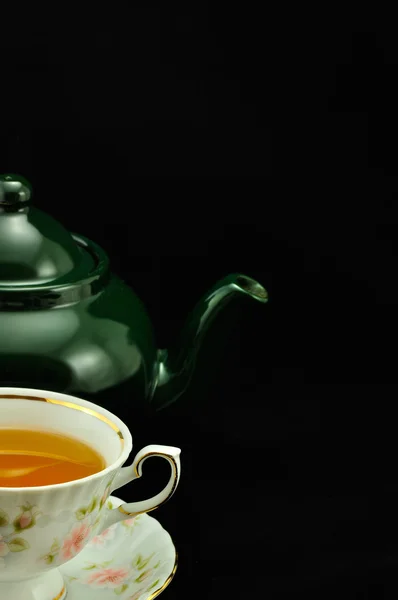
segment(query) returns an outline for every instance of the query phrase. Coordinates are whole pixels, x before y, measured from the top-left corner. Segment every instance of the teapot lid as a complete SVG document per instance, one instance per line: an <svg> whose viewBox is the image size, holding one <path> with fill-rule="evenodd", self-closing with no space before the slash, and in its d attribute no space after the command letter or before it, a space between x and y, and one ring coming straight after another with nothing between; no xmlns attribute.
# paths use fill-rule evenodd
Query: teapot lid
<svg viewBox="0 0 398 600"><path fill-rule="evenodd" d="M57 220L31 205L32 189L27 180L18 175L0 175L0 290L44 287L67 286L88 277L97 270L96 254L92 247L94 245L83 238L70 234Z"/></svg>

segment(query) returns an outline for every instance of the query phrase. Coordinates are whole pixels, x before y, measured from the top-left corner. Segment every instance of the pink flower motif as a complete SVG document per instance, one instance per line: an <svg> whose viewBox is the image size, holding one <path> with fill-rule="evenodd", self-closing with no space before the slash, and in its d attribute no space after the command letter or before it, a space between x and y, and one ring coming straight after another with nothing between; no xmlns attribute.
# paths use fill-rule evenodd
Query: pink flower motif
<svg viewBox="0 0 398 600"><path fill-rule="evenodd" d="M112 525L101 533L93 537L90 543L91 544L95 546L104 546L107 541L113 539L115 536L115 532L116 526Z"/></svg>
<svg viewBox="0 0 398 600"><path fill-rule="evenodd" d="M107 568L103 569L91 574L91 575L87 581L87 584L94 587L109 588L116 588L123 584L130 575L130 571L128 567L122 567L118 568Z"/></svg>
<svg viewBox="0 0 398 600"><path fill-rule="evenodd" d="M21 529L25 529L29 527L31 525L32 521L32 514L29 512L25 512L19 517L18 522L19 526Z"/></svg>
<svg viewBox="0 0 398 600"><path fill-rule="evenodd" d="M62 547L62 555L65 560L69 560L78 554L84 547L86 542L89 537L91 530L88 524L84 523L80 523L74 527L68 537L64 541Z"/></svg>
<svg viewBox="0 0 398 600"><path fill-rule="evenodd" d="M136 517L135 517L122 521L122 524L127 527L132 527L134 524Z"/></svg>
<svg viewBox="0 0 398 600"><path fill-rule="evenodd" d="M139 590L134 594L127 599L128 600L138 600L139 597L143 594L144 590L144 588L142 588Z"/></svg>
<svg viewBox="0 0 398 600"><path fill-rule="evenodd" d="M0 557L4 557L5 556L9 553L9 549L8 546L3 540L2 536L0 534Z"/></svg>

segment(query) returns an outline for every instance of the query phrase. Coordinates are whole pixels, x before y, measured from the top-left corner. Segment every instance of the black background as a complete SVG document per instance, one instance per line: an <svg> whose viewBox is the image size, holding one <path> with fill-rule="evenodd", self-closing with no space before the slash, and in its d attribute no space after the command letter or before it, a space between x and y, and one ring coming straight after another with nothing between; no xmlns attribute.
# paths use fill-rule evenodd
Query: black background
<svg viewBox="0 0 398 600"><path fill-rule="evenodd" d="M115 268L144 300L155 325L160 346L168 346L196 299L222 275L238 270L261 281L271 294L268 306L243 301L225 312L215 337L220 343L219 362L210 374L199 371L190 392L181 401L182 408L161 416L153 427L161 442L182 445L184 476L174 499L155 514L172 535L180 555L179 572L163 598L237 598L254 596L272 598L390 598L398 594L398 568L396 386L397 225L396 119L397 35L372 21L317 17L317 27L302 26L308 18L288 13L284 20L229 10L216 14L203 3L200 10L149 9L138 14L96 14L89 23L64 15L33 26L2 27L2 101L1 171L22 172L33 183L37 205L107 249ZM138 426L131 415L120 415L135 430ZM154 443L150 429L140 437Z"/></svg>

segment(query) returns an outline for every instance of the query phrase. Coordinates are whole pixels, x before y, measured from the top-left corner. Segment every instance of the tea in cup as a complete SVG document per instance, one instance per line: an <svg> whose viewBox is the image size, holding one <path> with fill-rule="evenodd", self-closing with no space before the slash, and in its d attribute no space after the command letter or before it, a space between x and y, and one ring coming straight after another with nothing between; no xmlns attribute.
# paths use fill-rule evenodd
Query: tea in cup
<svg viewBox="0 0 398 600"><path fill-rule="evenodd" d="M66 587L58 567L78 555L91 539L115 523L154 510L170 498L178 485L180 474L180 449L168 446L150 445L139 451L131 466L123 467L132 449L132 437L126 425L109 411L90 402L63 394L23 388L0 388L0 597L15 600L62 600L66 595ZM108 508L107 499L113 491L141 476L143 461L152 456L162 457L170 463L171 475L166 487L157 495L147 500L125 504L113 509Z"/></svg>

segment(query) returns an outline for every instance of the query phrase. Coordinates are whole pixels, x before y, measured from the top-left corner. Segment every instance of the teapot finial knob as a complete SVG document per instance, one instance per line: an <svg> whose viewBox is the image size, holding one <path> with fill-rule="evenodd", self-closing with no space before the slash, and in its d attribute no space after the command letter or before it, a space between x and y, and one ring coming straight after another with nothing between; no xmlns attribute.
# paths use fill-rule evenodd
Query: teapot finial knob
<svg viewBox="0 0 398 600"><path fill-rule="evenodd" d="M21 176L12 174L7 174L5 175L0 175L0 208L9 209L9 210L18 209L29 204L32 196L32 190L31 186L27 180Z"/></svg>

